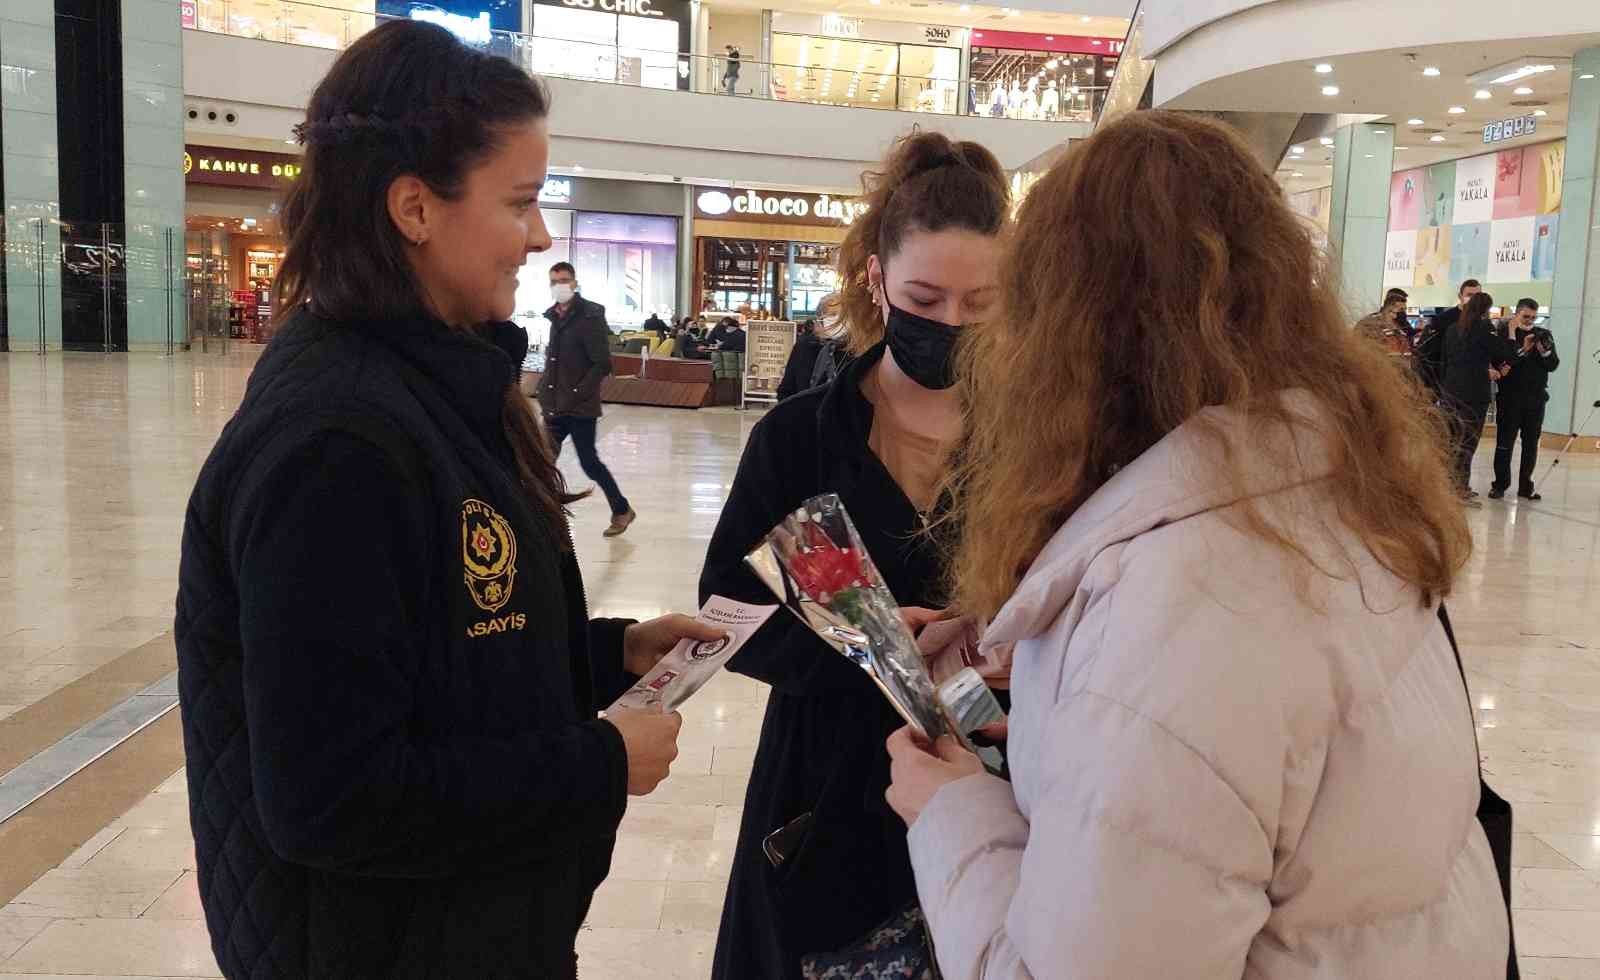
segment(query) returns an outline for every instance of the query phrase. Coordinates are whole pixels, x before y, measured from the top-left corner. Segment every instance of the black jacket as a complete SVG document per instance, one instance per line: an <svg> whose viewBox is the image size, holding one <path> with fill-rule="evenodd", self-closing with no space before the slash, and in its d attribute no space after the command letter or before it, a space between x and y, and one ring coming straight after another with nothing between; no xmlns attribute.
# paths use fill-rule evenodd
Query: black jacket
<svg viewBox="0 0 1600 980"><path fill-rule="evenodd" d="M1534 332L1518 328L1515 333L1515 341L1505 341L1514 355L1511 362L1513 366L1509 376L1500 382L1497 392L1497 400L1503 403L1542 403L1548 400L1548 375L1559 368L1559 357L1552 340L1548 354L1542 354L1536 345L1525 354L1521 353L1524 339ZM1503 332L1497 332L1503 337Z"/></svg>
<svg viewBox="0 0 1600 980"><path fill-rule="evenodd" d="M821 341L813 330L806 330L798 336L786 363L784 375L777 390L777 396L780 401L788 398L811 387L810 382L818 356L823 346Z"/></svg>
<svg viewBox="0 0 1600 980"><path fill-rule="evenodd" d="M1441 396L1445 373L1445 339L1449 331L1458 321L1462 311L1458 305L1440 312L1428 322L1416 339L1413 354L1415 370L1423 384L1432 391L1436 398Z"/></svg>
<svg viewBox="0 0 1600 980"><path fill-rule="evenodd" d="M574 940L596 886L605 878L626 800L626 755L619 733L594 713L623 690L620 622L588 622L577 564L520 490L499 418L512 364L495 345L430 320L336 324L302 312L291 318L256 366L244 399L201 472L185 517L176 626L182 713L200 891L217 961L229 978L572 978Z"/></svg>
<svg viewBox="0 0 1600 980"><path fill-rule="evenodd" d="M545 314L552 324L546 356L546 363L539 390L539 400L545 414L597 418L602 414L600 393L603 379L612 372L609 329L603 305L589 301L581 296L575 296L564 317L553 306Z"/></svg>
<svg viewBox="0 0 1600 980"><path fill-rule="evenodd" d="M712 972L720 980L787 980L798 977L801 955L838 949L861 937L916 898L904 825L885 803L889 766L884 740L903 723L864 672L825 644L787 611L779 611L729 664L729 668L772 685L750 782ZM867 445L874 410L860 391L860 381L882 355L881 345L846 368L833 384L792 397L776 406L753 430L707 555L699 592L770 603L773 597L744 565L743 558L784 514L818 492L838 491L893 594L903 605L944 606L937 546L928 538L915 508ZM774 869L761 850L764 837L808 811L815 822L785 866Z"/></svg>
<svg viewBox="0 0 1600 980"><path fill-rule="evenodd" d="M1444 329L1443 340L1445 367L1442 389L1446 396L1459 405L1486 407L1491 400L1492 384L1488 370L1513 360L1514 354L1502 337L1497 335L1490 321L1485 318L1467 326L1464 331L1459 325L1459 319Z"/></svg>

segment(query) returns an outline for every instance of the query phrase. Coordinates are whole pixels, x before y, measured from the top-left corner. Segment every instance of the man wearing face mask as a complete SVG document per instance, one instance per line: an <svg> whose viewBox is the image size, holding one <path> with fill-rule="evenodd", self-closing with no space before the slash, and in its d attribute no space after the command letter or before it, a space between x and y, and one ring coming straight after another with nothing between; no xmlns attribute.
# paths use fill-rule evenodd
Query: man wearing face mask
<svg viewBox="0 0 1600 980"><path fill-rule="evenodd" d="M550 268L550 281L553 305L544 315L552 323L545 366L539 396L546 426L558 456L568 436L574 441L582 470L601 489L611 508L612 522L603 535L613 538L624 533L637 516L597 451L597 427L602 411L600 393L602 381L612 371L605 307L579 296L574 266L561 261Z"/></svg>

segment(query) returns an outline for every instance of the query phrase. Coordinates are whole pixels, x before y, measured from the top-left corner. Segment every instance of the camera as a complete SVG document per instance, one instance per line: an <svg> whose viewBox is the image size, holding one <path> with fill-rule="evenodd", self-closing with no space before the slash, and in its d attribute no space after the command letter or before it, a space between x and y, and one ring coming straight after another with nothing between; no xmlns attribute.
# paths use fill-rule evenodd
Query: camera
<svg viewBox="0 0 1600 980"><path fill-rule="evenodd" d="M1547 328L1540 326L1531 327L1531 332L1536 343L1542 346L1551 347L1554 343L1552 334Z"/></svg>

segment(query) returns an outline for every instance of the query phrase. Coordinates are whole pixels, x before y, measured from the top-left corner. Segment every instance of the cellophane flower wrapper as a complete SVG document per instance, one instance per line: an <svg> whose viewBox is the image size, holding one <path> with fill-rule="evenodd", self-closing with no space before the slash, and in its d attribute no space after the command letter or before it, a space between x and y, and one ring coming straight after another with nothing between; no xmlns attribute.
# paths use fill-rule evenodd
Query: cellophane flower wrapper
<svg viewBox="0 0 1600 980"><path fill-rule="evenodd" d="M898 712L919 735L931 740L950 733L971 747L948 716L918 645L837 494L813 496L780 522L745 560L780 600L828 644L862 668L870 675Z"/></svg>

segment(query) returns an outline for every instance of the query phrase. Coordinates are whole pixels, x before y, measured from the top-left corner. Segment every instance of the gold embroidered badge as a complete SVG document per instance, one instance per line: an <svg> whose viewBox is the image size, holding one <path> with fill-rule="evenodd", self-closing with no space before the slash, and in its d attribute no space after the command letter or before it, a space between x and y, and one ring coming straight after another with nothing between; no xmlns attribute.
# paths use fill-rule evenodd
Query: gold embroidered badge
<svg viewBox="0 0 1600 980"><path fill-rule="evenodd" d="M482 609L491 613L497 612L511 599L516 572L517 545L510 523L486 503L473 498L463 502L462 521L462 536L465 583L475 603Z"/></svg>

